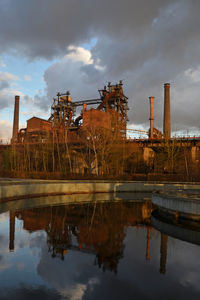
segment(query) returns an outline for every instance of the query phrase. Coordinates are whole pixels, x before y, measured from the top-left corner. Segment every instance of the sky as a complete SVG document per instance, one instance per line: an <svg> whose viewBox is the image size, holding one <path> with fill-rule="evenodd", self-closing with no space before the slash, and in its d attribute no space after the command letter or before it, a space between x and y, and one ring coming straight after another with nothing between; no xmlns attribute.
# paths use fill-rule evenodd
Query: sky
<svg viewBox="0 0 200 300"><path fill-rule="evenodd" d="M11 137L14 105L14 95L20 95L20 127L26 127L26 120L33 116L49 119L52 99L57 93L69 90L74 101L98 97L98 90L110 81L114 84L123 79L124 93L129 99L128 127L145 130L149 128L149 96L155 96L154 117L156 127L162 130L163 116L163 85L168 81L171 85L171 109L172 129L174 133L180 132L184 134L200 135L200 123L199 119L200 103L199 99L200 89L200 0L194 0L100 0L0 0L0 138L5 140Z"/></svg>

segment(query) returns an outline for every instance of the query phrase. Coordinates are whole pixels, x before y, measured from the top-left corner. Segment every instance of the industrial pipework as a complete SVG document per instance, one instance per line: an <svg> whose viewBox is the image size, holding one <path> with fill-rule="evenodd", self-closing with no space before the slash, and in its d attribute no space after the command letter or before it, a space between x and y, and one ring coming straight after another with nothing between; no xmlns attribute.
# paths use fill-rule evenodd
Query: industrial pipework
<svg viewBox="0 0 200 300"><path fill-rule="evenodd" d="M164 138L166 139L170 139L171 137L171 132L170 115L170 83L165 83L164 86L164 113L163 126L163 130Z"/></svg>

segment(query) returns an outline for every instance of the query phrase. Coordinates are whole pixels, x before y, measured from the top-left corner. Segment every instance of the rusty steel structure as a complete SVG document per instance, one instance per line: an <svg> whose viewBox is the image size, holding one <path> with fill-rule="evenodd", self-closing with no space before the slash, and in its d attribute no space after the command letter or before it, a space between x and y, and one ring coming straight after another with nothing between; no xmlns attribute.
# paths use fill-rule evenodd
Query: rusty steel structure
<svg viewBox="0 0 200 300"><path fill-rule="evenodd" d="M128 115L127 117L128 105L128 98L124 94L122 81L120 80L118 84L111 84L111 81L102 89L98 90L99 94L98 98L73 101L69 91L57 94L52 103L50 116L47 120L34 116L27 121L27 127L19 129L19 96L15 96L15 100L13 124L13 132L11 142L12 144L31 143L38 143L56 138L57 141L62 142L67 137L67 141L72 143L81 142L80 137L83 130L88 130L92 128L94 130L103 129L108 131L118 139L126 139L127 132L132 132L147 135L150 141L152 140L171 139L170 104L170 83L164 83L164 102L163 125L163 134L161 131L154 127L154 117L153 108L155 97L151 96L149 97L150 109L150 127L148 131L132 129L127 129ZM78 115L77 108L82 107L81 111Z"/></svg>
<svg viewBox="0 0 200 300"><path fill-rule="evenodd" d="M27 121L27 127L23 128L18 131L18 122L17 115L19 115L19 102L16 102L15 115L13 128L13 137L12 139L13 143L22 143L41 142L48 139L50 140L55 136L61 142L66 135L69 142L73 142L77 140L81 130L95 129L102 128L109 131L119 139L123 139L126 138L127 123L128 119L127 115L128 105L128 97L125 96L123 90L123 84L121 80L118 84L113 85L109 82L102 90L99 90L99 98L93 99L87 99L79 101L73 101L69 91L65 93L58 93L56 97L54 98L51 107L51 114L48 120L45 120L37 117L33 117ZM82 107L81 113L77 116L76 109L78 107ZM94 105L97 107L88 109L90 105Z"/></svg>

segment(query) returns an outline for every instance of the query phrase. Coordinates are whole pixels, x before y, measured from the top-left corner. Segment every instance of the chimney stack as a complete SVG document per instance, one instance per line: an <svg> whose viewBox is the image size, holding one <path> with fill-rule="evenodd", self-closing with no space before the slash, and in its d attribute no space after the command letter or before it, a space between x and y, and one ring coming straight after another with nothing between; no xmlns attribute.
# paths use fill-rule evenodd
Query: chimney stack
<svg viewBox="0 0 200 300"><path fill-rule="evenodd" d="M165 83L164 86L164 115L163 126L163 130L164 138L166 139L170 139L171 137L171 132L170 115L170 83Z"/></svg>
<svg viewBox="0 0 200 300"><path fill-rule="evenodd" d="M15 99L14 114L13 125L13 129L12 138L11 142L13 143L17 143L18 142L18 138L19 124L19 104L20 96L17 96L16 94Z"/></svg>
<svg viewBox="0 0 200 300"><path fill-rule="evenodd" d="M154 125L153 110L153 104L155 97L151 96L150 98L149 96L150 108L150 116L149 121L150 119L150 125L149 138L152 139L153 139L153 131Z"/></svg>

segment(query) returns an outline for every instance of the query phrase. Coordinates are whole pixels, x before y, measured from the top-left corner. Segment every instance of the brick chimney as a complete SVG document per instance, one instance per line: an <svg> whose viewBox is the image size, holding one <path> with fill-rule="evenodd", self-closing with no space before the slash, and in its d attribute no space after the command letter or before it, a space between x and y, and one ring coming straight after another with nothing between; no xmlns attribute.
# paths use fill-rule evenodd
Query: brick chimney
<svg viewBox="0 0 200 300"><path fill-rule="evenodd" d="M18 142L18 138L19 124L19 104L20 96L17 96L16 94L15 99L14 113L13 126L13 131L12 136L11 143L16 143Z"/></svg>
<svg viewBox="0 0 200 300"><path fill-rule="evenodd" d="M170 83L165 83L164 86L164 115L163 126L163 130L164 138L166 139L170 139L171 137L171 130L170 113Z"/></svg>

